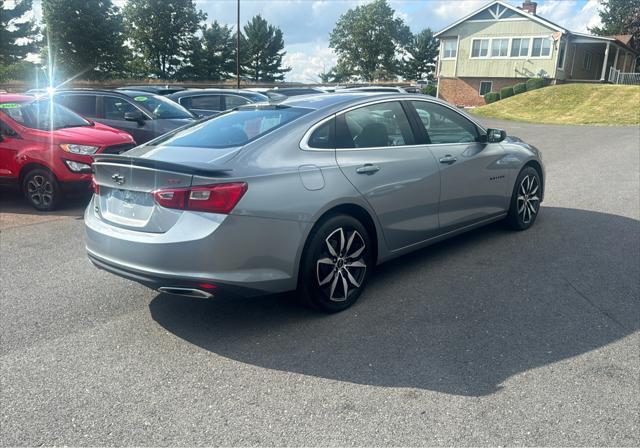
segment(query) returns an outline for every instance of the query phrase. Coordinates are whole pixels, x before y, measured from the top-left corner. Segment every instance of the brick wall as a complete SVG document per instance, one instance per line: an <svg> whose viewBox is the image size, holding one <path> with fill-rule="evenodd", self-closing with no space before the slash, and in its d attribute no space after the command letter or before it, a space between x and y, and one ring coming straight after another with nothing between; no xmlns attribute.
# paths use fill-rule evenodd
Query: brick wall
<svg viewBox="0 0 640 448"><path fill-rule="evenodd" d="M502 87L508 86L512 86L517 83L526 82L526 79L520 78L488 78L441 78L439 85L439 97L452 104L458 106L480 106L485 104L484 98L479 95L480 81L493 81L492 92L499 92Z"/></svg>

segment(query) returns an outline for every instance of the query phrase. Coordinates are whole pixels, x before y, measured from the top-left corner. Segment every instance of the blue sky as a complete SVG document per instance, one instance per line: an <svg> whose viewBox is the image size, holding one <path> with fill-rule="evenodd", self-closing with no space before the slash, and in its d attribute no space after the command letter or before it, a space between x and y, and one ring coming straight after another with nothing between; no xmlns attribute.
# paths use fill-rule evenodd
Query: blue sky
<svg viewBox="0 0 640 448"><path fill-rule="evenodd" d="M367 3L371 0L241 0L241 24L245 23L253 16L259 13L271 23L280 27L284 35L286 52L285 63L293 69L286 78L290 81L311 82L317 81L317 74L335 64L336 57L328 47L328 36L341 14L360 4ZM486 4L490 0L390 0L390 4L398 16L402 17L415 33L429 26L435 31L440 29ZM573 31L586 32L588 27L599 24L599 0L538 0L538 14ZM236 0L196 0L197 7L206 12L208 23L214 20L236 26ZM114 0L115 4L122 6L127 0ZM512 4L518 6L523 2L508 0Z"/></svg>

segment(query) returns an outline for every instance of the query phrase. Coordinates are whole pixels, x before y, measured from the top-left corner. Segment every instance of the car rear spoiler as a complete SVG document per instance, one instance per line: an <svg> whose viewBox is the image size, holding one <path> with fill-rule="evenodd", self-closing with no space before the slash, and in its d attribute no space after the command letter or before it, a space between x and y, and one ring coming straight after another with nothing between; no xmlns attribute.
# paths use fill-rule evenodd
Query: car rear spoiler
<svg viewBox="0 0 640 448"><path fill-rule="evenodd" d="M151 168L163 171L170 171L180 173L195 175L209 176L213 175L218 176L229 176L233 169L228 167L218 166L206 163L196 162L188 162L175 163L145 158L135 157L125 155L105 154L99 154L92 157L95 163L112 163L124 165L137 166Z"/></svg>

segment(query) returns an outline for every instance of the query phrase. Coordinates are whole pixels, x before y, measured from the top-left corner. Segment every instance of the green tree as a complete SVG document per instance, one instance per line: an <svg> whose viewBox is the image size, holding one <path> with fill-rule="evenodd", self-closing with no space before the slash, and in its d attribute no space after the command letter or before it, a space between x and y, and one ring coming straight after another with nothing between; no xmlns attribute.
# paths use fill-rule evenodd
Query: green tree
<svg viewBox="0 0 640 448"><path fill-rule="evenodd" d="M33 20L24 16L32 9L32 0L14 0L12 9L6 6L4 0L0 0L0 66L4 67L22 61L28 54L36 51L38 42L38 30Z"/></svg>
<svg viewBox="0 0 640 448"><path fill-rule="evenodd" d="M47 45L45 49L45 61L50 57L55 66L56 71L67 77L79 75L86 78L104 78L116 76L123 70L127 57L127 52L124 43L123 22L120 10L112 4L111 0L42 0L42 7ZM50 48L51 54L47 54Z"/></svg>
<svg viewBox="0 0 640 448"><path fill-rule="evenodd" d="M632 22L631 18L635 15L640 8L640 0L602 0L601 3L600 15L602 26L591 28L590 31L596 35L609 36L623 34L629 34L629 27ZM636 38L635 49L640 49L640 42Z"/></svg>
<svg viewBox="0 0 640 448"><path fill-rule="evenodd" d="M397 56L409 43L411 36L411 32L402 19L394 16L395 11L390 7L386 0L376 0L371 3L351 9L341 16L330 35L330 47L334 49L338 55L340 62L345 63L349 61L356 74L366 81L372 81L376 79L391 78L399 73L399 61Z"/></svg>
<svg viewBox="0 0 640 448"><path fill-rule="evenodd" d="M206 14L197 9L193 0L129 0L124 8L125 28L131 44L138 57L145 61L150 71L160 78L167 79L173 76L194 47L194 35L200 28L201 24L206 18Z"/></svg>
<svg viewBox="0 0 640 448"><path fill-rule="evenodd" d="M292 69L288 67L283 67L283 58L286 53L284 47L283 33L279 28L271 25L258 14L244 27L244 36L241 32L241 58L242 72L250 79L254 81L278 81L283 80L286 73Z"/></svg>
<svg viewBox="0 0 640 448"><path fill-rule="evenodd" d="M214 21L209 27L205 25L202 29L202 37L197 36L193 36L192 42L186 58L186 65L180 71L179 77L183 79L202 80L210 80L215 81L228 79L234 75L236 68L235 36L232 28Z"/></svg>
<svg viewBox="0 0 640 448"><path fill-rule="evenodd" d="M432 30L428 28L413 36L405 49L409 58L403 58L402 69L402 74L405 79L414 80L425 79L434 79L433 73L435 68L435 62L438 55L438 41L434 38Z"/></svg>
<svg viewBox="0 0 640 448"><path fill-rule="evenodd" d="M319 77L322 83L343 83L351 81L354 76L354 72L352 68L347 65L343 62L339 62L327 72L319 73Z"/></svg>

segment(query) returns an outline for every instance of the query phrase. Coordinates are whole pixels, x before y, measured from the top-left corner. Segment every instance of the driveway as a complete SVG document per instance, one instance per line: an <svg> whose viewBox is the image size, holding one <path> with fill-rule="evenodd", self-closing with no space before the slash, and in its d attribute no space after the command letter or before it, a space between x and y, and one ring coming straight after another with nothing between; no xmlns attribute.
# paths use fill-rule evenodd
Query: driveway
<svg viewBox="0 0 640 448"><path fill-rule="evenodd" d="M547 192L538 223L528 232L513 232L498 223L382 265L359 303L344 313L326 316L298 307L292 294L240 300L199 300L162 295L93 268L83 255L81 201L56 216L33 215L14 195L2 193L0 223L1 327L0 352L0 444L10 445L640 445L640 197L640 130L635 128L548 126L486 121L489 126L500 127L542 148L547 168Z"/></svg>

